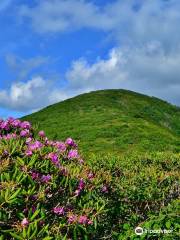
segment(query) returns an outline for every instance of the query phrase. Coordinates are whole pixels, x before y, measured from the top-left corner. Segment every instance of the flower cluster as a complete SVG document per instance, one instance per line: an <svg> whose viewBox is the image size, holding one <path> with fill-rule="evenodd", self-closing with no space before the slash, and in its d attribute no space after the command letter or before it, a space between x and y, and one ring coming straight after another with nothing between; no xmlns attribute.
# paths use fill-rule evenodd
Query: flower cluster
<svg viewBox="0 0 180 240"><path fill-rule="evenodd" d="M60 141L53 141L48 138L44 131L36 131L29 122L11 118L4 120L0 120L0 159L2 163L7 162L2 171L1 178L4 182L3 184L8 188L2 188L2 196L0 203L2 207L0 213L7 223L8 228L10 224L12 228L12 234L17 234L15 225L22 229L22 235L26 230L31 232L31 227L33 223L38 227L38 231L42 231L42 226L46 225L50 232L56 234L54 231L61 223L63 227L58 230L57 234L61 234L63 238L65 231L70 238L79 224L86 228L86 233L90 228L92 232L94 221L103 209L103 202L99 196L100 203L96 204L98 197L94 197L101 192L101 183L98 187L93 184L95 176L83 160L78 151L78 144L71 138L67 138L64 142ZM13 181L11 181L11 177L6 178L7 174L11 174ZM42 240L46 235L45 231L42 236ZM12 170L8 173L8 168ZM8 238L10 233L6 233Z"/></svg>

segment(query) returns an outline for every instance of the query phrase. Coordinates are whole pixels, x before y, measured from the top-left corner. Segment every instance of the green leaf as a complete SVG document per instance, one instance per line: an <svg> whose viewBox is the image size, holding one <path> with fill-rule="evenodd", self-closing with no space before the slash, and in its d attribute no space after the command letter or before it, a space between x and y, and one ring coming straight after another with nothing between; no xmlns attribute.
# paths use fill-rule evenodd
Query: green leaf
<svg viewBox="0 0 180 240"><path fill-rule="evenodd" d="M16 233L10 233L12 237L14 237L16 239L20 240L24 240L23 237L18 236Z"/></svg>
<svg viewBox="0 0 180 240"><path fill-rule="evenodd" d="M166 225L167 229L170 229L171 225L171 221L167 221L165 225Z"/></svg>
<svg viewBox="0 0 180 240"><path fill-rule="evenodd" d="M34 221L32 220L39 214L40 210L41 209L37 209L32 216L31 215L30 221Z"/></svg>
<svg viewBox="0 0 180 240"><path fill-rule="evenodd" d="M8 199L11 200L17 196L21 190L20 188Z"/></svg>
<svg viewBox="0 0 180 240"><path fill-rule="evenodd" d="M123 229L125 230L128 230L130 227L130 225L126 223L123 225Z"/></svg>
<svg viewBox="0 0 180 240"><path fill-rule="evenodd" d="M30 161L28 165L28 167L32 167L36 161L36 154Z"/></svg>
<svg viewBox="0 0 180 240"><path fill-rule="evenodd" d="M23 228L23 238L25 238L27 233L26 230L26 228Z"/></svg>

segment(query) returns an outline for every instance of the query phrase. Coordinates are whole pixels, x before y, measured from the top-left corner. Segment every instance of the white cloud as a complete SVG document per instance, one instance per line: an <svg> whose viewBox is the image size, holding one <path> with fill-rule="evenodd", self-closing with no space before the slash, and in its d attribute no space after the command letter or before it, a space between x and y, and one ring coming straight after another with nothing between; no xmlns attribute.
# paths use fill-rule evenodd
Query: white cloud
<svg viewBox="0 0 180 240"><path fill-rule="evenodd" d="M48 32L53 33L57 32L72 31L85 27L106 29L110 29L112 24L110 19L107 17L106 13L103 13L99 7L88 1L78 0L44 0L39 2L39 4L32 8L26 5L21 6L19 13L23 18L29 18L32 24L33 29L37 32L41 33Z"/></svg>
<svg viewBox="0 0 180 240"><path fill-rule="evenodd" d="M88 92L93 90L102 89L123 88L159 97L167 100L175 104L179 104L180 100L179 94L180 90L180 83L179 79L180 73L180 49L177 49L176 53L166 53L159 42L152 42L139 48L115 48L109 52L109 56L105 59L99 59L94 63L90 65L86 59L80 59L73 62L71 68L66 73L67 86L63 88L59 88L53 85L47 80L39 76L25 82L21 82L13 83L9 90L0 90L0 103L1 107L24 112L30 111L34 111L43 107L79 94L83 92Z"/></svg>
<svg viewBox="0 0 180 240"><path fill-rule="evenodd" d="M167 100L176 104L180 104L180 98L179 94L180 90L180 31L178 31L180 19L180 0L174 0L165 1L161 0L121 0L113 1L103 7L101 7L89 1L81 0L39 0L35 6L31 7L25 5L20 7L19 13L23 19L28 18L33 29L39 33L61 33L69 31L74 31L84 28L98 29L107 32L107 36L113 37L116 41L116 44L109 54L108 58L100 58L95 62L91 64L84 58L79 59L74 61L65 76L67 82L67 86L63 88L54 87L41 77L37 77L25 82L21 82L13 83L9 90L0 90L0 105L4 107L24 111L41 108L45 106L59 101L83 92L87 92L92 90L114 88L124 88L159 97ZM19 72L19 79L24 79L31 70L45 63L47 60L40 57L27 60L20 59L12 55L8 55L6 60L11 69Z"/></svg>
<svg viewBox="0 0 180 240"><path fill-rule="evenodd" d="M64 93L59 92L49 84L48 85L48 81L39 76L38 77L34 77L33 79L26 82L22 82L14 83L11 86L9 90L0 90L0 103L1 107L24 112L29 111L33 109L38 109L66 98Z"/></svg>
<svg viewBox="0 0 180 240"><path fill-rule="evenodd" d="M69 88L76 89L76 91L85 92L90 90L114 88L124 88L163 98L176 104L179 104L180 100L179 91L180 93L180 78L179 80L180 72L180 49L177 49L176 53L165 53L159 42L152 42L140 48L116 48L111 51L108 59L102 59L93 64L89 64L86 60L79 59L73 63L71 69L67 72L66 76L69 82Z"/></svg>
<svg viewBox="0 0 180 240"><path fill-rule="evenodd" d="M157 40L161 41L167 48L171 46L172 43L179 43L180 31L177 31L180 19L180 0L171 0L167 1L163 0L121 0L113 1L100 7L99 5L86 0L41 0L33 7L29 7L28 5L24 5L19 8L19 14L23 19L27 18L35 31L39 33L60 33L68 31L75 31L82 28L90 28L105 31L116 39L119 44L140 44L148 41ZM135 6L138 6L135 11Z"/></svg>

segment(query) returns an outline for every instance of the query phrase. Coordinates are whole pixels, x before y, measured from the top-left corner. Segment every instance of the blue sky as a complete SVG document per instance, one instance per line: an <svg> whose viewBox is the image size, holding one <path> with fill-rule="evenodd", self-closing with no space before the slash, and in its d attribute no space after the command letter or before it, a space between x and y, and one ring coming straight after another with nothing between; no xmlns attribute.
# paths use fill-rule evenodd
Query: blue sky
<svg viewBox="0 0 180 240"><path fill-rule="evenodd" d="M179 29L180 15L180 0L174 0L85 0L0 0L0 27L1 31L0 42L0 117L14 116L18 117L42 108L48 105L82 93L98 89L119 88L125 88L161 98L177 105L180 105L180 33Z"/></svg>

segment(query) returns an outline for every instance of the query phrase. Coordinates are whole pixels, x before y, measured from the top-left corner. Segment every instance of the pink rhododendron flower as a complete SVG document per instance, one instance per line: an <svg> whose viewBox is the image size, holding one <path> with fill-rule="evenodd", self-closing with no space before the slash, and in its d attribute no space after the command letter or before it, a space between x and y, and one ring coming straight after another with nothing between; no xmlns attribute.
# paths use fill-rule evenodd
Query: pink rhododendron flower
<svg viewBox="0 0 180 240"><path fill-rule="evenodd" d="M106 185L104 185L101 190L102 192L107 193L108 193L108 189Z"/></svg>
<svg viewBox="0 0 180 240"><path fill-rule="evenodd" d="M77 216L73 214L71 215L69 215L68 218L68 222L69 224L73 223L77 221Z"/></svg>
<svg viewBox="0 0 180 240"><path fill-rule="evenodd" d="M25 155L28 156L32 156L33 152L30 150L26 150Z"/></svg>
<svg viewBox="0 0 180 240"><path fill-rule="evenodd" d="M52 163L53 163L57 166L61 165L59 163L59 159L57 154L53 152L52 152L48 154L48 158L51 159Z"/></svg>
<svg viewBox="0 0 180 240"><path fill-rule="evenodd" d="M24 218L21 223L21 226L25 227L29 225L29 222L27 218Z"/></svg>
<svg viewBox="0 0 180 240"><path fill-rule="evenodd" d="M81 192L84 188L85 187L85 183L83 179L80 179L79 183L78 188L75 192L75 196L79 196Z"/></svg>
<svg viewBox="0 0 180 240"><path fill-rule="evenodd" d="M9 125L8 121L3 121L1 124L0 128L5 130L9 130Z"/></svg>
<svg viewBox="0 0 180 240"><path fill-rule="evenodd" d="M67 138L65 142L66 144L72 147L77 147L77 145L73 139L71 138Z"/></svg>
<svg viewBox="0 0 180 240"><path fill-rule="evenodd" d="M46 143L46 145L50 146L54 146L54 141L51 140L47 140Z"/></svg>
<svg viewBox="0 0 180 240"><path fill-rule="evenodd" d="M83 179L81 178L79 182L79 184L78 189L83 190L85 186L85 183Z"/></svg>
<svg viewBox="0 0 180 240"><path fill-rule="evenodd" d="M64 207L54 207L53 210L54 213L58 215L64 215L65 214Z"/></svg>
<svg viewBox="0 0 180 240"><path fill-rule="evenodd" d="M75 197L78 197L80 195L81 191L82 190L78 189L76 190L75 191Z"/></svg>
<svg viewBox="0 0 180 240"><path fill-rule="evenodd" d="M9 134L11 133L7 134L6 136L3 136L3 139L8 140L12 139L16 139L17 137L18 136L14 133Z"/></svg>
<svg viewBox="0 0 180 240"><path fill-rule="evenodd" d="M45 183L48 183L51 179L51 175L47 174L49 175L44 175L41 177L41 181Z"/></svg>
<svg viewBox="0 0 180 240"><path fill-rule="evenodd" d="M78 222L78 223L83 224L87 224L88 220L87 216L83 215L85 216L80 216Z"/></svg>
<svg viewBox="0 0 180 240"><path fill-rule="evenodd" d="M10 155L8 154L10 153L6 150L2 153L6 156Z"/></svg>
<svg viewBox="0 0 180 240"><path fill-rule="evenodd" d="M12 117L9 117L7 120L11 125L12 121L13 123L15 119Z"/></svg>
<svg viewBox="0 0 180 240"><path fill-rule="evenodd" d="M39 131L38 135L43 138L45 137L45 132L43 131Z"/></svg>
<svg viewBox="0 0 180 240"><path fill-rule="evenodd" d="M17 119L15 119L11 124L11 126L15 127L17 127L15 128L20 127L21 123L21 121Z"/></svg>
<svg viewBox="0 0 180 240"><path fill-rule="evenodd" d="M78 151L76 150L71 149L69 152L67 157L69 158L67 159L71 159L78 158L79 154L78 156Z"/></svg>
<svg viewBox="0 0 180 240"><path fill-rule="evenodd" d="M91 180L94 178L94 175L91 171L88 175L88 179Z"/></svg>
<svg viewBox="0 0 180 240"><path fill-rule="evenodd" d="M66 144L62 142L56 142L56 146L61 153L62 151L62 153L66 151Z"/></svg>
<svg viewBox="0 0 180 240"><path fill-rule="evenodd" d="M30 129L31 128L31 124L27 121L22 122L20 123L20 127L23 129Z"/></svg>
<svg viewBox="0 0 180 240"><path fill-rule="evenodd" d="M84 160L83 159L79 159L79 162L80 164L84 164Z"/></svg>
<svg viewBox="0 0 180 240"><path fill-rule="evenodd" d="M39 173L35 172L33 172L32 171L31 176L33 180L37 180L39 177L40 176Z"/></svg>
<svg viewBox="0 0 180 240"><path fill-rule="evenodd" d="M28 144L32 141L32 137L28 137L26 140L26 144Z"/></svg>
<svg viewBox="0 0 180 240"><path fill-rule="evenodd" d="M32 144L29 144L28 147L29 150L33 151L39 149L43 147L43 145L40 141L36 141Z"/></svg>
<svg viewBox="0 0 180 240"><path fill-rule="evenodd" d="M90 225L94 224L93 223L93 221L92 220L88 220L87 224Z"/></svg>
<svg viewBox="0 0 180 240"><path fill-rule="evenodd" d="M26 137L29 136L29 130L28 129L24 129L26 130L22 130L20 133L21 138L22 137Z"/></svg>

